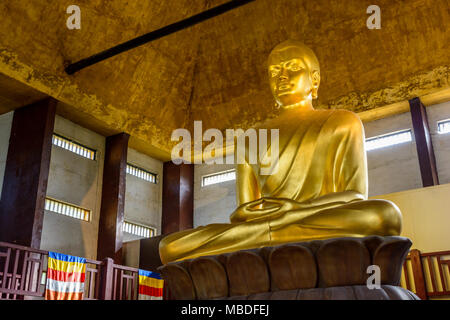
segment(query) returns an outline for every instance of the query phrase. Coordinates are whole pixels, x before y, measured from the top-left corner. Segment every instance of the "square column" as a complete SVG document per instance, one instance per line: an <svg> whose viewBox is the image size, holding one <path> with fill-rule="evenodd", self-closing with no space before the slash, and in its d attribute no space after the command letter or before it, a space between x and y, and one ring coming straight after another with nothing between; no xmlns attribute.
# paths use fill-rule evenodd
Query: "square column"
<svg viewBox="0 0 450 320"><path fill-rule="evenodd" d="M129 135L125 133L122 133L106 138L105 159L104 166L102 192L102 198L99 225L97 255L98 261L108 257L113 259L116 264L120 264L122 259L123 230L126 177L127 156Z"/></svg>
<svg viewBox="0 0 450 320"><path fill-rule="evenodd" d="M439 185L439 182L436 164L434 151L431 138L426 110L424 106L419 98L415 98L409 101L412 120L420 168L423 186L424 187Z"/></svg>
<svg viewBox="0 0 450 320"><path fill-rule="evenodd" d="M174 232L192 228L193 226L193 201L194 179L194 164L185 164L175 165L172 161L164 163L163 172L163 188L162 211L162 234L165 235Z"/></svg>
<svg viewBox="0 0 450 320"><path fill-rule="evenodd" d="M40 247L49 170L56 108L57 101L51 97L15 110L13 118L1 198L0 213L0 241L3 241L39 249Z"/></svg>

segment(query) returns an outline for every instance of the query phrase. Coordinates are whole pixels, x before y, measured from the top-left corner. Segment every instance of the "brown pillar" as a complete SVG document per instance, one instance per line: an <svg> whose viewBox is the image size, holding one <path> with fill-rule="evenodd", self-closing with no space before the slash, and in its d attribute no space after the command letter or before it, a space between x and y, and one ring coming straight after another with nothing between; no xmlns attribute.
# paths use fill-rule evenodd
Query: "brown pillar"
<svg viewBox="0 0 450 320"><path fill-rule="evenodd" d="M164 163L163 176L163 188L162 211L162 234L166 234L191 228L193 227L193 200L194 178L194 164L186 164L176 165L170 161Z"/></svg>
<svg viewBox="0 0 450 320"><path fill-rule="evenodd" d="M43 223L45 200L49 171L56 106L57 101L50 97L19 109L14 112L3 184L0 209L0 240L3 241L40 249L41 236Z"/></svg>
<svg viewBox="0 0 450 320"><path fill-rule="evenodd" d="M104 165L102 192L102 197L99 226L98 239L97 259L102 260L105 258L112 258L116 264L120 264L122 259L122 253L124 210L126 175L127 155L129 135L125 133L117 134L106 138L105 158Z"/></svg>
<svg viewBox="0 0 450 320"><path fill-rule="evenodd" d="M435 156L429 129L427 114L424 106L421 102L419 98L415 98L409 101L416 144L419 162L423 185L425 187L436 185L439 185L439 181L436 166Z"/></svg>

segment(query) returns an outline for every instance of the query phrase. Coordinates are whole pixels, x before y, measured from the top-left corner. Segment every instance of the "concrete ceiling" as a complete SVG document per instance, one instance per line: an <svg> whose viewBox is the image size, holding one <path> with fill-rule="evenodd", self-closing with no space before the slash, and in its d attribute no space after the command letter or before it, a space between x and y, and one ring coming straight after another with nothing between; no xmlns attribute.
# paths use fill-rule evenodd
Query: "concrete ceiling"
<svg viewBox="0 0 450 320"><path fill-rule="evenodd" d="M377 0L382 12L382 30L368 30L366 26L366 9L373 1L359 0L258 0L238 9L87 68L71 76L64 74L64 66L138 36L223 3L228 0L140 0L125 2L121 0L76 0L81 9L81 30L67 30L66 25L66 8L75 2L71 0L46 1L28 0L5 0L0 3L0 74L0 112L11 110L28 101L22 97L37 98L45 94L62 101L57 111L68 118L105 135L124 131L130 134L132 147L161 159L167 160L171 148L170 135L174 128L191 128L194 120L202 120L205 128L224 128L248 127L276 114L267 79L265 65L268 54L275 45L289 38L302 40L315 51L320 61L322 78L316 108L344 108L360 113L391 105L400 104L413 97L435 94L450 86L450 16L448 0Z"/></svg>
<svg viewBox="0 0 450 320"><path fill-rule="evenodd" d="M11 111L22 106L35 102L46 97L46 95L18 81L8 77L0 73L0 114L6 113Z"/></svg>

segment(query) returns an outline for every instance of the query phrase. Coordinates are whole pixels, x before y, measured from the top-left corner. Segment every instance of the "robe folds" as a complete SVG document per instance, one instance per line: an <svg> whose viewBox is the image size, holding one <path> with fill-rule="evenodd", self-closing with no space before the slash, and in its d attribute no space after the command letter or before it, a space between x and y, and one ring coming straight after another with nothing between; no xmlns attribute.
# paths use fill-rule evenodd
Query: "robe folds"
<svg viewBox="0 0 450 320"><path fill-rule="evenodd" d="M247 173L242 172L241 167L247 165L238 165L238 179L245 179L244 175L253 174L258 182L261 195L279 198L286 198L301 202L311 200L327 194L346 191L355 191L367 198L368 181L367 176L367 161L364 145L365 140L363 126L358 116L351 112L343 110L313 110L308 112L304 112L285 120L280 124L279 155L278 169L276 174L259 175L259 164L249 164L252 170ZM278 126L278 122L268 123L270 127ZM256 199L244 199L240 204Z"/></svg>

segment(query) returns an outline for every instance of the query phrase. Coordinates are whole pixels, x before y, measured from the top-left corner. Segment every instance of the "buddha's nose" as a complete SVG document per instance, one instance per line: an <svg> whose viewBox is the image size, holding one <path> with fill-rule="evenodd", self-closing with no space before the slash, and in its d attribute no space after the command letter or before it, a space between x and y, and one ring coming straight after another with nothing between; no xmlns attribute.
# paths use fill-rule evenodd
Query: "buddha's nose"
<svg viewBox="0 0 450 320"><path fill-rule="evenodd" d="M289 79L287 69L285 68L283 68L281 72L280 77L279 76L280 81L285 81Z"/></svg>

